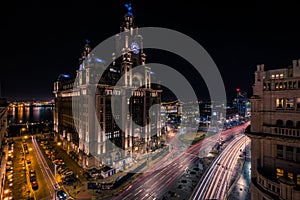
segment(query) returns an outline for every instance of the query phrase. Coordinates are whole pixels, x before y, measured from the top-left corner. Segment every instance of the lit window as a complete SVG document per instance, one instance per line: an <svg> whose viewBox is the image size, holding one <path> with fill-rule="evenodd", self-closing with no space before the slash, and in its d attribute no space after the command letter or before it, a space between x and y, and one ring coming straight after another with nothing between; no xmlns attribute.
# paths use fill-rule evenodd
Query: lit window
<svg viewBox="0 0 300 200"><path fill-rule="evenodd" d="M293 180L293 173L289 172L288 171L288 175L287 173L289 179L292 180Z"/></svg>
<svg viewBox="0 0 300 200"><path fill-rule="evenodd" d="M300 110L300 98L297 98L296 101L297 106L296 104L298 110L299 108Z"/></svg>
<svg viewBox="0 0 300 200"><path fill-rule="evenodd" d="M300 185L300 174L297 174L297 185Z"/></svg>
<svg viewBox="0 0 300 200"><path fill-rule="evenodd" d="M284 176L284 170L279 168L276 169L277 174L277 178Z"/></svg>
<svg viewBox="0 0 300 200"><path fill-rule="evenodd" d="M276 74L275 78L276 77L277 80L279 78L279 74Z"/></svg>
<svg viewBox="0 0 300 200"><path fill-rule="evenodd" d="M281 98L277 98L276 101L276 108L283 108L283 99Z"/></svg>
<svg viewBox="0 0 300 200"><path fill-rule="evenodd" d="M287 98L286 101L286 108L288 109L292 109L294 106L294 99L292 98Z"/></svg>
<svg viewBox="0 0 300 200"><path fill-rule="evenodd" d="M284 74L280 74L280 79L283 79L284 78Z"/></svg>
<svg viewBox="0 0 300 200"><path fill-rule="evenodd" d="M275 79L275 75L273 73L271 76L271 79Z"/></svg>

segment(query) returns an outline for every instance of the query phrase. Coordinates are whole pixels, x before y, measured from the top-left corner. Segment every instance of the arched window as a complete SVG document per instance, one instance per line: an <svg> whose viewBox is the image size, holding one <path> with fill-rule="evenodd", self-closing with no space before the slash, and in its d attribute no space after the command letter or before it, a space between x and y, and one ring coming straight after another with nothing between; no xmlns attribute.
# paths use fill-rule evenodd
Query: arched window
<svg viewBox="0 0 300 200"><path fill-rule="evenodd" d="M300 121L297 121L296 126L298 128L300 128Z"/></svg>
<svg viewBox="0 0 300 200"><path fill-rule="evenodd" d="M293 121L289 120L287 120L286 123L286 127L293 127L294 126Z"/></svg>
<svg viewBox="0 0 300 200"><path fill-rule="evenodd" d="M283 126L283 120L277 120L276 123L277 126Z"/></svg>

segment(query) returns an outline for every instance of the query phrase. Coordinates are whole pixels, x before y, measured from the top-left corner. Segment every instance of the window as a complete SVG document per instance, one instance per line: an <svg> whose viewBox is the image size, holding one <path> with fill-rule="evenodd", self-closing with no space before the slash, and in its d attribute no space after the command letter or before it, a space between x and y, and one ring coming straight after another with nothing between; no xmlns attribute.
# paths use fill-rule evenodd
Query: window
<svg viewBox="0 0 300 200"><path fill-rule="evenodd" d="M277 193L280 193L280 189L281 188L277 187Z"/></svg>
<svg viewBox="0 0 300 200"><path fill-rule="evenodd" d="M291 109L294 108L294 99L292 98L287 98L286 101L286 107L287 109Z"/></svg>
<svg viewBox="0 0 300 200"><path fill-rule="evenodd" d="M296 151L296 162L300 162L300 148L297 148Z"/></svg>
<svg viewBox="0 0 300 200"><path fill-rule="evenodd" d="M284 78L284 74L281 74L279 75L281 80L282 79Z"/></svg>
<svg viewBox="0 0 300 200"><path fill-rule="evenodd" d="M289 120L287 120L286 123L286 127L293 127L294 126L293 121Z"/></svg>
<svg viewBox="0 0 300 200"><path fill-rule="evenodd" d="M297 185L300 185L300 174L297 174Z"/></svg>
<svg viewBox="0 0 300 200"><path fill-rule="evenodd" d="M276 169L277 174L277 178L284 176L284 170L279 168Z"/></svg>
<svg viewBox="0 0 300 200"><path fill-rule="evenodd" d="M277 158L283 158L283 145L277 145Z"/></svg>
<svg viewBox="0 0 300 200"><path fill-rule="evenodd" d="M289 171L287 175L290 180L293 180L293 173L290 172Z"/></svg>
<svg viewBox="0 0 300 200"><path fill-rule="evenodd" d="M296 98L296 108L299 109L300 109L300 98Z"/></svg>
<svg viewBox="0 0 300 200"><path fill-rule="evenodd" d="M293 147L287 146L286 149L286 160L292 161L293 159Z"/></svg>
<svg viewBox="0 0 300 200"><path fill-rule="evenodd" d="M276 123L277 126L283 126L283 120L277 120Z"/></svg>
<svg viewBox="0 0 300 200"><path fill-rule="evenodd" d="M276 108L283 108L283 98L277 98L276 101Z"/></svg>
<svg viewBox="0 0 300 200"><path fill-rule="evenodd" d="M271 76L271 79L275 79L275 75L273 73Z"/></svg>
<svg viewBox="0 0 300 200"><path fill-rule="evenodd" d="M110 139L111 137L111 133L106 133L106 139Z"/></svg>
<svg viewBox="0 0 300 200"><path fill-rule="evenodd" d="M298 128L300 128L300 121L297 121L296 126Z"/></svg>

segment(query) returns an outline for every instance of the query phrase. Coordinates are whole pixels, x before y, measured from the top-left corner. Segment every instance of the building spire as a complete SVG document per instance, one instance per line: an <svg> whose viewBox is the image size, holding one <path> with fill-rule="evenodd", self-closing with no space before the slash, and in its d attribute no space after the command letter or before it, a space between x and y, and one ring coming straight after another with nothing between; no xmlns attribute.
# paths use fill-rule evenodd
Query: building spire
<svg viewBox="0 0 300 200"><path fill-rule="evenodd" d="M80 58L79 59L79 64L82 64L83 60L85 60L88 56L91 50L90 41L87 39L85 39L86 45L85 43L84 49L82 53Z"/></svg>
<svg viewBox="0 0 300 200"><path fill-rule="evenodd" d="M125 6L127 10L127 14L131 16L133 16L131 3L127 3L129 4L125 4Z"/></svg>
<svg viewBox="0 0 300 200"><path fill-rule="evenodd" d="M131 3L126 3L125 6L127 12L126 13L124 17L124 21L121 27L120 28L120 32L127 31L131 30L129 29L134 29L135 27L133 20L134 16L133 18L132 6Z"/></svg>

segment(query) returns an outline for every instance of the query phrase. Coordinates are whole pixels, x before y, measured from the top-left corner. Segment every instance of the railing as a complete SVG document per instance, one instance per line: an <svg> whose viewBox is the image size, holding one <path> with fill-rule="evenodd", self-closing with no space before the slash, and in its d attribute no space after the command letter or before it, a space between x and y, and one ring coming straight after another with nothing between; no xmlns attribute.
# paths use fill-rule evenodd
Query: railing
<svg viewBox="0 0 300 200"><path fill-rule="evenodd" d="M300 129L295 128L279 127L272 127L271 130L272 130L272 134L281 135L283 136L298 137L300 138Z"/></svg>
<svg viewBox="0 0 300 200"><path fill-rule="evenodd" d="M282 136L295 137L300 138L300 128L298 127L289 127L281 126L270 124L268 124L264 123L263 125L264 127L268 127L270 130L266 132L269 132L274 135Z"/></svg>
<svg viewBox="0 0 300 200"><path fill-rule="evenodd" d="M258 174L257 179L257 184L261 186L263 188L271 193L276 195L279 196L280 196L280 184L269 179L265 177L261 174L258 171L257 176Z"/></svg>

